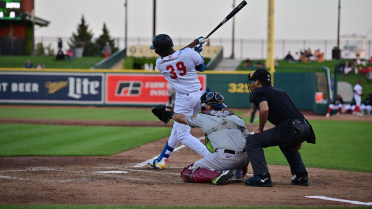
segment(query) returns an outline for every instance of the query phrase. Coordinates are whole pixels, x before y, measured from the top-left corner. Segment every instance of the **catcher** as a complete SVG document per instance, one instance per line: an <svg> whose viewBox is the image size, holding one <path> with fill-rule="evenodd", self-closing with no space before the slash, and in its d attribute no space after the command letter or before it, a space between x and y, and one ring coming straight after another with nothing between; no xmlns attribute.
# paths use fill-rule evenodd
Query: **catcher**
<svg viewBox="0 0 372 209"><path fill-rule="evenodd" d="M210 182L217 185L225 185L230 178L235 181L241 181L247 172L247 167L249 162L247 153L244 148L246 139L245 138L249 133L245 126L244 121L240 118L235 116L233 112L223 109L227 107L224 103L224 97L220 93L211 91L205 94L201 98L201 103L204 103L205 110L194 116L187 116L181 113L174 113L172 109L168 110L164 105L157 106L153 108L153 113L161 120L166 123L172 118L174 120L180 123L188 125L192 127L198 127L202 129L206 135L206 145L211 153L199 160L183 169L181 176L185 182L202 183Z"/></svg>

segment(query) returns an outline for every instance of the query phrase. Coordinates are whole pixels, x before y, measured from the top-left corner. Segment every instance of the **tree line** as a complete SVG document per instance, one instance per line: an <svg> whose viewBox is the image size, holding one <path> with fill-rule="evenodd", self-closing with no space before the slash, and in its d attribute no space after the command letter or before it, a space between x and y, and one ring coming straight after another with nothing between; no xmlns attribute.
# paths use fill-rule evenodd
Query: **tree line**
<svg viewBox="0 0 372 209"><path fill-rule="evenodd" d="M77 27L76 33L74 31L69 39L68 45L70 49L80 48L80 47L84 48L83 56L102 56L102 50L108 41L114 54L118 49L113 38L112 39L105 23L103 24L102 33L98 38L94 39L93 34L85 20L84 15L82 15L80 22ZM54 49L50 45L45 47L44 48L43 43L37 43L36 48L36 55L39 56L45 56L43 55L54 56L55 54Z"/></svg>

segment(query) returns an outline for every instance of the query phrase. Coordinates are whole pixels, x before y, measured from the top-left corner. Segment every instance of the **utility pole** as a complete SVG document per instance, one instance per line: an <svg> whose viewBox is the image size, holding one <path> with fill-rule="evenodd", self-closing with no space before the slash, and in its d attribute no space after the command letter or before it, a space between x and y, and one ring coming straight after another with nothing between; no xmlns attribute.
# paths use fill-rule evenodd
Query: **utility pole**
<svg viewBox="0 0 372 209"><path fill-rule="evenodd" d="M124 31L125 29L124 34L124 48L125 48L129 47L127 45L127 25L128 15L127 4L127 0L125 0L124 7L124 13L125 11L124 19L125 17L124 24L125 24Z"/></svg>
<svg viewBox="0 0 372 209"><path fill-rule="evenodd" d="M340 4L341 0L338 0L338 24L337 39L337 48L340 48L340 44L339 46L340 40L340 11L341 7Z"/></svg>

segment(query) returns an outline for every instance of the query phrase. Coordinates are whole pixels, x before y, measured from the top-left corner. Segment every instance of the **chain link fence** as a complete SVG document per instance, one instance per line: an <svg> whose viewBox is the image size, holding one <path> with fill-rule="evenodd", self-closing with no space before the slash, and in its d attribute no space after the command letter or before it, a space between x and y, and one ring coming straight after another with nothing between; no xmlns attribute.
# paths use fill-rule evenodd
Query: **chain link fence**
<svg viewBox="0 0 372 209"><path fill-rule="evenodd" d="M324 53L324 60L332 60L332 49L337 45L337 41L324 39L324 40L288 39L279 39L275 41L275 58L280 60L284 58L289 51L293 55L297 52L303 51L309 48L314 52L315 50L319 49L321 53ZM250 59L266 59L266 39L234 39L234 54L233 58L241 60L249 58ZM344 39L340 41L340 47L342 51L342 58L355 58L357 52L361 58L368 59L372 56L372 40L362 39L357 40L353 39ZM224 54L224 58L231 58L232 52L232 39L216 38L210 38L210 46L217 45L223 46ZM40 36L35 38L35 46L39 43L43 43L44 48L48 47L48 46L56 52L58 39L60 37ZM138 38L128 37L127 41L127 45L151 45L152 38L136 37ZM175 37L173 39L174 45L181 46L185 46L191 42L195 38L181 38ZM123 37L114 37L115 43L119 50L123 49L125 45ZM63 50L66 51L69 49L69 37L61 37L63 41Z"/></svg>

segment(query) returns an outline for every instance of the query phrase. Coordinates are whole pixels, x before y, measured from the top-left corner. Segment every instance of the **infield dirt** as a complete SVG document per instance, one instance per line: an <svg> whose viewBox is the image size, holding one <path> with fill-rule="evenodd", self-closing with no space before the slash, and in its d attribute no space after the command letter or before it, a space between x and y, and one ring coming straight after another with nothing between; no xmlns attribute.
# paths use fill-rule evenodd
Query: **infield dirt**
<svg viewBox="0 0 372 209"><path fill-rule="evenodd" d="M166 138L111 156L99 157L38 157L34 156L18 157L0 157L0 204L25 204L29 205L40 204L95 205L161 206L300 206L351 206L347 203L305 198L305 196L323 196L365 202L371 202L372 192L372 173L353 172L313 168L308 168L310 183L309 187L289 185L291 177L288 166L268 165L275 187L267 188L248 187L242 182L218 186L210 184L195 184L183 182L180 173L184 167L196 161L201 157L187 147L174 152L167 164L167 170L155 170L146 165L142 166L139 164L158 155L166 142ZM84 121L50 120L3 120L0 122L21 123L30 123L80 125ZM126 122L110 121L85 121L86 125L122 125L129 124L134 125L133 121ZM144 123L136 122L136 126L156 126L163 125L159 122L148 122ZM199 129L192 129L192 135L199 137L204 135ZM255 125L247 124L249 130L255 129ZM355 120L361 120L362 117L348 116ZM249 165L248 176L253 172ZM308 120L317 117L309 115ZM371 121L371 117L362 120ZM338 120L350 119L339 117ZM331 117L326 120L335 119ZM303 146L313 146L307 144Z"/></svg>

